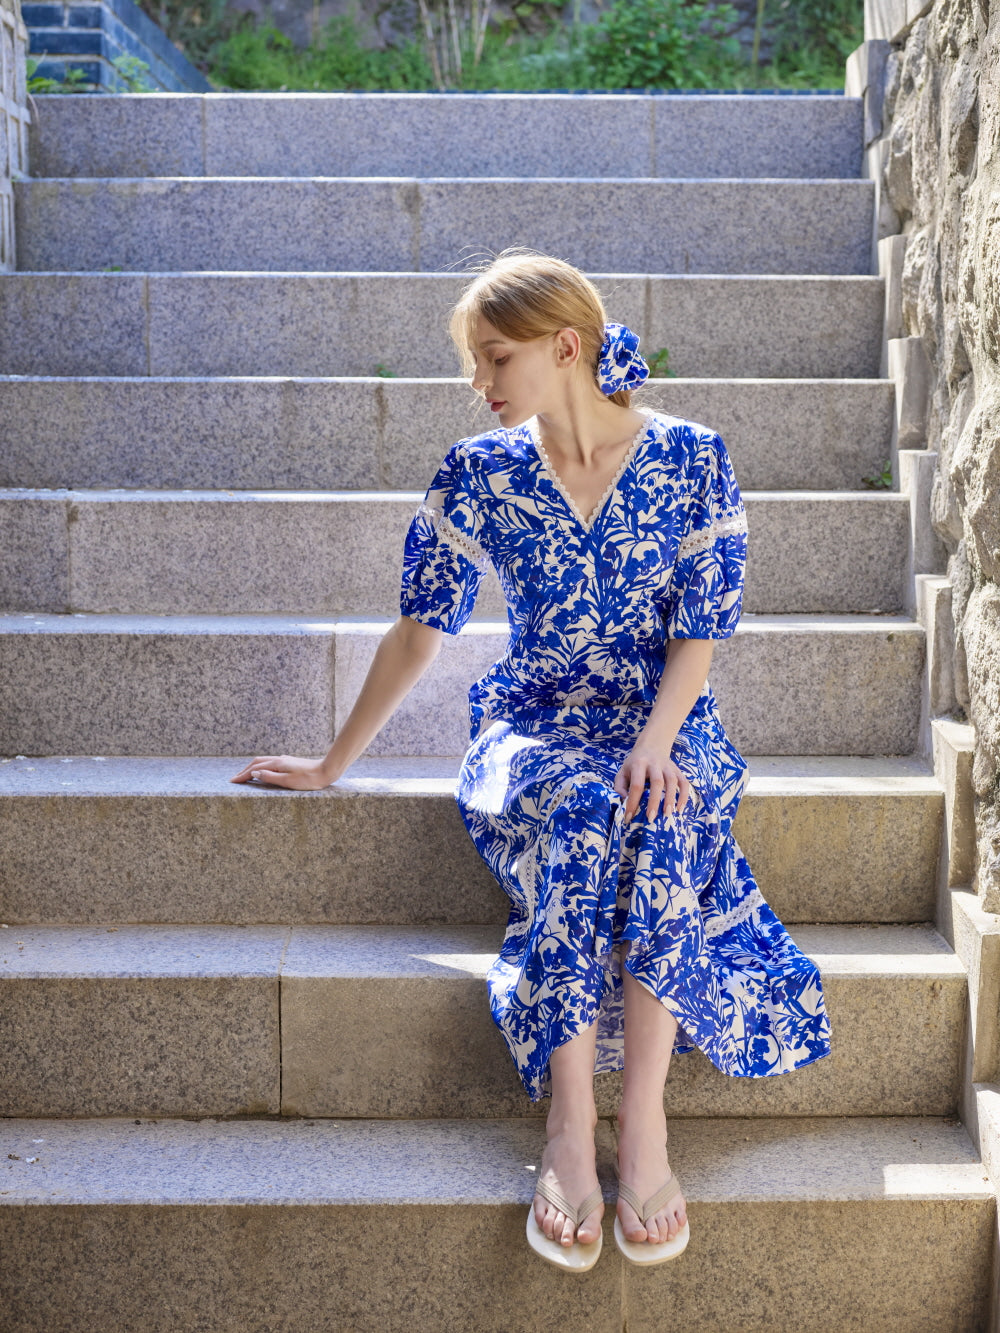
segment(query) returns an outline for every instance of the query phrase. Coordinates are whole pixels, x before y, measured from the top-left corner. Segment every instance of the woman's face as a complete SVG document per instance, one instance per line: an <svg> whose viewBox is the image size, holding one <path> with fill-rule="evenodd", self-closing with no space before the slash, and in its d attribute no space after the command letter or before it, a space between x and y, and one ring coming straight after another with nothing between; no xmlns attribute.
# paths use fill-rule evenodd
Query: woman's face
<svg viewBox="0 0 1000 1333"><path fill-rule="evenodd" d="M567 375L578 356L572 354L573 330L566 330L527 341L509 339L484 318L478 318L471 350L476 361L471 383L476 392L481 392L502 425L509 427L519 425L537 413L550 410L565 391Z"/></svg>

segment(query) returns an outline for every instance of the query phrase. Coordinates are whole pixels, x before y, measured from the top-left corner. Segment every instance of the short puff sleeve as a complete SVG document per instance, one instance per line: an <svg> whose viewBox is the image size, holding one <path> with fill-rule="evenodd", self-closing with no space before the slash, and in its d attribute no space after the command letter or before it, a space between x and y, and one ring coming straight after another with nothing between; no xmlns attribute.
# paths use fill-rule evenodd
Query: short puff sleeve
<svg viewBox="0 0 1000 1333"><path fill-rule="evenodd" d="M454 635L459 633L473 610L480 583L490 561L480 540L481 520L474 481L468 457L460 441L451 447L412 519L405 538L400 599L401 614Z"/></svg>
<svg viewBox="0 0 1000 1333"><path fill-rule="evenodd" d="M706 432L699 436L687 476L690 487L686 526L679 545L665 610L666 630L669 638L723 639L732 635L740 618L747 546L747 522L745 508L725 445L718 433Z"/></svg>

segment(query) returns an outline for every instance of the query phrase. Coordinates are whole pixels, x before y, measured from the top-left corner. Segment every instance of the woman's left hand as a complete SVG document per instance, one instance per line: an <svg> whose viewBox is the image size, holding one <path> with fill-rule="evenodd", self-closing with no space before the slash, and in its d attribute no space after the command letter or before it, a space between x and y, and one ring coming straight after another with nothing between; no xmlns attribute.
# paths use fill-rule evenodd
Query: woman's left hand
<svg viewBox="0 0 1000 1333"><path fill-rule="evenodd" d="M652 747L637 743L625 759L614 780L614 790L626 798L624 813L625 822L629 822L639 809L648 786L647 817L652 820L658 812L662 799L664 811L670 816L684 807L690 797L691 790L689 781L669 756Z"/></svg>

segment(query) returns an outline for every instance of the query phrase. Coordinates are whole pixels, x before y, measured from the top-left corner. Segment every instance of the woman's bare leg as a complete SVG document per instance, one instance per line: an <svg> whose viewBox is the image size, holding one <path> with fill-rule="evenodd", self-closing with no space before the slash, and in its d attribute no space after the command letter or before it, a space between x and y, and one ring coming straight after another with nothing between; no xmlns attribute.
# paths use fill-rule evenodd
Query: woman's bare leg
<svg viewBox="0 0 1000 1333"><path fill-rule="evenodd" d="M625 1058L622 1101L618 1114L619 1136L618 1158L621 1177L645 1201L667 1181L669 1174L666 1147L666 1123L663 1105L663 1092L677 1027L676 1019L655 996L623 967L625 1018ZM660 1243L676 1236L686 1220L685 1200L678 1193L644 1226L632 1208L620 1198L617 1207L627 1241Z"/></svg>
<svg viewBox="0 0 1000 1333"><path fill-rule="evenodd" d="M562 1194L576 1207L598 1185L594 1136L597 1120L593 1089L594 1065L596 1049L596 1027L595 1023L554 1050L550 1059L551 1103L547 1119L547 1145L542 1157L541 1176L557 1180ZM537 1194L534 1203L535 1219L546 1236L568 1246L577 1238L583 1245L595 1241L601 1229L602 1204L582 1220L575 1233L573 1221Z"/></svg>

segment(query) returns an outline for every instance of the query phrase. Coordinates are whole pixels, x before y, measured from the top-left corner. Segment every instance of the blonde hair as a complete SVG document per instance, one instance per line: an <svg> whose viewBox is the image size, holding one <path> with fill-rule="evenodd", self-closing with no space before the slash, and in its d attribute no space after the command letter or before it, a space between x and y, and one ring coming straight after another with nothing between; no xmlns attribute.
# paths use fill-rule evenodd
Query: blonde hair
<svg viewBox="0 0 1000 1333"><path fill-rule="evenodd" d="M581 363L590 366L596 381L607 316L598 288L578 269L565 261L518 246L504 250L475 276L452 311L449 329L466 375L471 375L476 364L471 348L478 319L483 317L506 337L518 342L555 334L559 329L572 327L581 339ZM611 401L627 409L632 403L632 391L625 388L607 396Z"/></svg>

